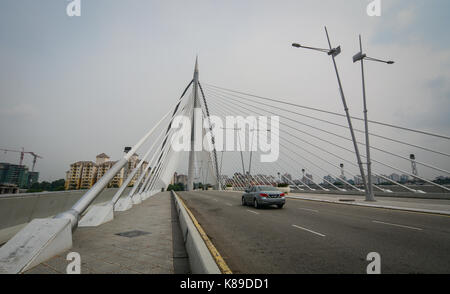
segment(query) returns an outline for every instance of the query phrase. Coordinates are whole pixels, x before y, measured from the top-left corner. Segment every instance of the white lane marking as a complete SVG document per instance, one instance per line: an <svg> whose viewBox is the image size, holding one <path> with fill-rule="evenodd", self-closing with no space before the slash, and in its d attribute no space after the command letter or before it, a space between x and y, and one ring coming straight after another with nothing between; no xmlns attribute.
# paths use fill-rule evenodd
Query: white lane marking
<svg viewBox="0 0 450 294"><path fill-rule="evenodd" d="M254 211L248 210L246 211L259 215L259 213Z"/></svg>
<svg viewBox="0 0 450 294"><path fill-rule="evenodd" d="M303 208L298 208L298 209L307 211L316 212L320 212L318 210Z"/></svg>
<svg viewBox="0 0 450 294"><path fill-rule="evenodd" d="M421 230L423 229L414 227L402 225L389 223L378 221L372 221L375 223L389 225L399 227L411 229L416 230L418 230L423 231Z"/></svg>
<svg viewBox="0 0 450 294"><path fill-rule="evenodd" d="M291 225L294 227L299 229L304 230L317 235L322 237L326 237L326 235L310 230L296 225Z"/></svg>
<svg viewBox="0 0 450 294"><path fill-rule="evenodd" d="M229 203L225 203L226 205L232 207L233 205Z"/></svg>

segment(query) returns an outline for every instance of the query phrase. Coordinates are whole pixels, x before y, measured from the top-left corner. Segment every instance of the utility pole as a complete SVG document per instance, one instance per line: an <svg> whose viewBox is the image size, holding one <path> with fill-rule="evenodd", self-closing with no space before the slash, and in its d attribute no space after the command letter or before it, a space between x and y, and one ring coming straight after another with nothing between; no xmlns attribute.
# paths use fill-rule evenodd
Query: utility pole
<svg viewBox="0 0 450 294"><path fill-rule="evenodd" d="M341 80L339 74L335 58L341 51L340 46L333 50L331 43L328 32L326 26L325 29L330 50L329 54L332 58L333 63L335 70L337 79L339 86L342 101L346 115L351 134L352 139L354 146L355 152L361 175L366 194L366 200L371 201L367 183L363 166L357 142L352 123L351 118L344 93Z"/></svg>
<svg viewBox="0 0 450 294"><path fill-rule="evenodd" d="M367 182L366 197L366 201L375 201L372 182L372 171L371 167L372 165L370 151L369 133L368 122L368 113L367 106L366 91L364 69L364 61L365 59L389 64L393 64L393 61L385 61L377 59L372 58L363 53L362 42L361 35L359 35L359 39L360 51L353 58L354 63L360 60L361 64L362 83L363 95L363 106L365 129L366 150L367 168L367 173L368 177Z"/></svg>
<svg viewBox="0 0 450 294"><path fill-rule="evenodd" d="M328 54L332 59L336 75L339 88L340 94L346 115L351 135L357 161L365 190L366 194L366 199L368 199L368 187L362 162L352 123L351 118L347 104L342 85L342 84L335 59L336 55L337 57L341 52L341 47L339 46L335 48L332 47L328 32L325 26L325 31L327 39L329 45L329 49L316 48L304 46L297 43L293 43L292 46L296 48L301 48L313 50L323 52Z"/></svg>

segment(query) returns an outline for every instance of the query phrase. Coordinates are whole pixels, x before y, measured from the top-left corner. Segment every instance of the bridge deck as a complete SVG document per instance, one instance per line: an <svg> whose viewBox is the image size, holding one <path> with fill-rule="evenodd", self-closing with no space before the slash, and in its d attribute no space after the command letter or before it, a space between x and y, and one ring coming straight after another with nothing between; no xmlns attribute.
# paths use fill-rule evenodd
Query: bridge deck
<svg viewBox="0 0 450 294"><path fill-rule="evenodd" d="M78 252L81 257L81 273L99 273L103 274L112 273L134 274L145 273L159 274L188 273L189 269L187 257L178 224L177 218L170 195L166 192L157 194L126 212L115 212L115 220L94 228L78 228L73 235L73 248L67 252L55 257L28 271L29 274L66 273L66 268L69 263L66 259L68 252ZM140 236L138 231L143 232Z"/></svg>

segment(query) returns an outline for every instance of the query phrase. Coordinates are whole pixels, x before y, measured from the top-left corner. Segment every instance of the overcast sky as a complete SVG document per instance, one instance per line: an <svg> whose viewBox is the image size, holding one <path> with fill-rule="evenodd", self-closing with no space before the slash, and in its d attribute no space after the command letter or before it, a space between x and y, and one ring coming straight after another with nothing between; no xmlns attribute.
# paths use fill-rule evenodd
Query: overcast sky
<svg viewBox="0 0 450 294"><path fill-rule="evenodd" d="M202 0L183 1L167 0L82 0L81 17L69 17L66 13L67 0L1 0L0 5L0 148L18 149L22 147L45 157L36 164L42 180L53 180L64 177L71 163L80 160L95 160L96 155L103 152L117 160L125 145L133 145L155 122L175 104L180 94L192 77L195 58L198 53L202 82L343 113L331 60L324 54L293 49L289 44L296 42L319 47L328 47L323 28L327 26L334 45L342 45L343 52L337 59L352 116L362 116L360 68L350 60L359 49L358 34L362 34L365 49L370 56L396 60L394 66L372 63L366 66L370 118L404 126L450 135L450 33L450 2L446 0L382 0L382 16L370 18L366 12L367 0L298 0L292 1L244 0L210 1ZM450 153L448 141L396 132L373 126L372 130ZM449 160L398 147L395 151L407 156L413 151L422 159L450 170ZM18 162L19 155L0 153L0 162ZM398 165L409 170L407 162ZM31 158L27 157L26 164L31 165ZM439 175L427 172L426 176Z"/></svg>

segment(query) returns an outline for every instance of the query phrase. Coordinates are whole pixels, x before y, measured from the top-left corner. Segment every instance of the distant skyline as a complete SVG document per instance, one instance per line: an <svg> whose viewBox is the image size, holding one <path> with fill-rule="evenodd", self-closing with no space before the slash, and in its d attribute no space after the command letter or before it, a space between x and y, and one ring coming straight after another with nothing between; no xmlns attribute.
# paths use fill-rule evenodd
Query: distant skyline
<svg viewBox="0 0 450 294"><path fill-rule="evenodd" d="M124 146L131 146L165 113L172 107L192 77L195 57L199 55L200 81L260 95L339 112L343 110L330 60L323 56L293 50L290 45L293 41L320 47L327 47L323 26L327 26L334 44L342 46L343 51L337 60L352 115L362 116L360 69L350 61L358 49L358 35L362 34L364 46L370 55L397 61L395 66L387 67L376 64L367 65L367 81L370 119L450 135L450 37L448 33L450 2L446 0L382 0L382 16L370 18L366 13L367 0L304 0L271 1L267 0L202 0L190 1L172 0L158 1L82 0L81 17L68 17L66 13L67 0L3 0L0 4L0 129L0 148L32 151L44 157L37 161L36 170L40 172L40 180L50 181L63 178L71 163L81 160L95 160L96 154L107 153L113 161L121 157ZM448 152L448 142L421 136L400 134L377 126L371 126L371 130ZM450 160L417 151L417 158L450 170ZM0 152L0 162L19 163L19 154ZM429 179L442 175L419 168ZM393 150L408 156L411 151L393 146ZM32 157L25 155L24 163L31 168ZM408 162L394 162L404 169L410 169ZM381 168L384 174L401 173ZM230 174L231 166L224 166L224 173ZM184 165L179 168L179 173L187 173Z"/></svg>

